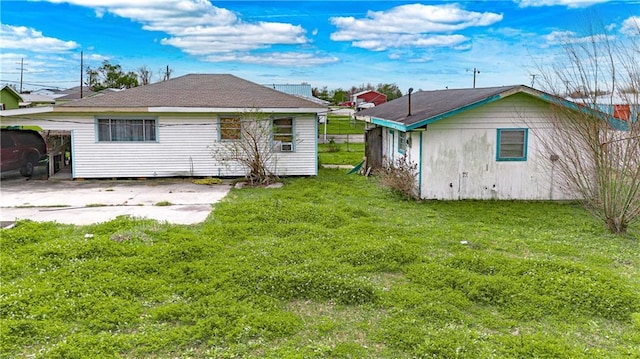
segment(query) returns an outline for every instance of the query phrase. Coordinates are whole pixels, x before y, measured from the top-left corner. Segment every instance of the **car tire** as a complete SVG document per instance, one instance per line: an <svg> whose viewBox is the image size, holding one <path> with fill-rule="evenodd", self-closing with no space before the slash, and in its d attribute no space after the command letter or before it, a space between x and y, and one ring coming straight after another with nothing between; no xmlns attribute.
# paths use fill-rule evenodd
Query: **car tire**
<svg viewBox="0 0 640 359"><path fill-rule="evenodd" d="M28 158L26 162L20 169L20 174L25 177L30 177L32 176L34 171L34 167L35 167L33 158Z"/></svg>

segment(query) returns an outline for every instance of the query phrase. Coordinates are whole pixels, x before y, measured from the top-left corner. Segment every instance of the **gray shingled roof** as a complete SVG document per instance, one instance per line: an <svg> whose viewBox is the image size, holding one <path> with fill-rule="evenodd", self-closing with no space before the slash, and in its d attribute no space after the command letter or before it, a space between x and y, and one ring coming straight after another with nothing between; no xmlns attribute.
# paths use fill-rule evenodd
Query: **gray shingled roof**
<svg viewBox="0 0 640 359"><path fill-rule="evenodd" d="M324 108L324 107L308 100L286 94L228 74L190 74L165 81L112 93L107 93L59 105L59 107L121 107L186 107L221 108Z"/></svg>
<svg viewBox="0 0 640 359"><path fill-rule="evenodd" d="M408 94L402 97L369 109L360 111L355 114L357 117L364 116L374 117L380 119L399 123L409 126L415 123L442 115L450 112L488 99L499 94L521 87L522 86L505 86L503 87L480 88L470 89L453 89L429 91L419 91L411 95L411 116L408 116L409 111L408 106Z"/></svg>

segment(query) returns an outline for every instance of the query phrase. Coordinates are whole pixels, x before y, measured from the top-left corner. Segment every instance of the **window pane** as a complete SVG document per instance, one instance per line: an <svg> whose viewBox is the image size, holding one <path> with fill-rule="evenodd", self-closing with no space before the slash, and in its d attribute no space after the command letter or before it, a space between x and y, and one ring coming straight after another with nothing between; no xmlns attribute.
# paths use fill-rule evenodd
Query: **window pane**
<svg viewBox="0 0 640 359"><path fill-rule="evenodd" d="M156 136L155 121L153 120L145 120L145 125L144 132L145 130L144 136L146 141L154 141L156 140Z"/></svg>
<svg viewBox="0 0 640 359"><path fill-rule="evenodd" d="M523 159L525 156L526 132L525 130L499 130L500 144L499 158L504 159Z"/></svg>
<svg viewBox="0 0 640 359"><path fill-rule="evenodd" d="M406 132L399 132L398 135L398 151L404 153L406 150Z"/></svg>
<svg viewBox="0 0 640 359"><path fill-rule="evenodd" d="M241 123L240 118L220 118L220 138L224 140L237 140L241 138Z"/></svg>
<svg viewBox="0 0 640 359"><path fill-rule="evenodd" d="M110 130L110 120L108 119L102 119L98 120L98 137L99 141L111 141Z"/></svg>
<svg viewBox="0 0 640 359"><path fill-rule="evenodd" d="M156 135L156 120L140 119L133 120L121 119L98 119L98 141L125 141L132 142L155 141Z"/></svg>
<svg viewBox="0 0 640 359"><path fill-rule="evenodd" d="M283 118L279 119L273 119L273 141L289 142L293 142L294 138L293 133L293 118Z"/></svg>

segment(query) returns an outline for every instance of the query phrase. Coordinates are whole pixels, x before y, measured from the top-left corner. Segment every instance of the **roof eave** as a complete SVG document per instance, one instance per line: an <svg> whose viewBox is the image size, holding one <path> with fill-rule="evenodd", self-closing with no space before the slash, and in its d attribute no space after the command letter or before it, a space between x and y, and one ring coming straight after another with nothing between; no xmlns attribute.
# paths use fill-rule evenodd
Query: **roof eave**
<svg viewBox="0 0 640 359"><path fill-rule="evenodd" d="M518 86L509 89L476 102L465 105L426 119L416 122L407 126L408 130L412 130L430 124L472 109L478 107L488 104L520 92L525 92L537 97L541 97L540 93L526 90L529 88L522 86Z"/></svg>
<svg viewBox="0 0 640 359"><path fill-rule="evenodd" d="M274 108L259 108L237 107L223 107L225 108L209 107L149 107L148 112L160 113L164 112L177 113L238 113L251 112L255 111L265 113L319 113L328 112L327 108L320 107L298 108L299 107L291 108L280 107Z"/></svg>

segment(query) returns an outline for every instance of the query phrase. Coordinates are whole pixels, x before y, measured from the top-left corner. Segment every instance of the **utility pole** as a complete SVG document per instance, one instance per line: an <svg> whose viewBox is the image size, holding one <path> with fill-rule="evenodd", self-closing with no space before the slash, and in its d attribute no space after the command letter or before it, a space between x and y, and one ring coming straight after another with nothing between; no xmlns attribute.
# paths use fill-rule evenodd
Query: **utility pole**
<svg viewBox="0 0 640 359"><path fill-rule="evenodd" d="M530 75L532 78L531 83L531 87L534 87L536 77L539 75L536 74L530 74Z"/></svg>
<svg viewBox="0 0 640 359"><path fill-rule="evenodd" d="M23 91L23 79L24 65L23 58L21 58L20 67L20 86L19 93L22 93Z"/></svg>
<svg viewBox="0 0 640 359"><path fill-rule="evenodd" d="M476 88L476 75L480 73L480 71L476 68L474 66L473 71L473 88ZM472 70L467 69L467 73L468 72Z"/></svg>
<svg viewBox="0 0 640 359"><path fill-rule="evenodd" d="M166 81L170 79L170 75L172 71L167 64L165 74L164 76L164 80L162 81Z"/></svg>

